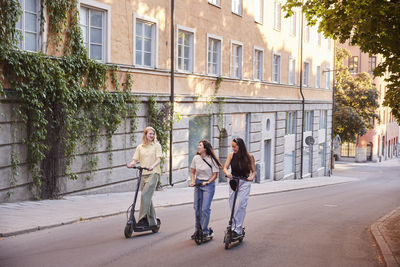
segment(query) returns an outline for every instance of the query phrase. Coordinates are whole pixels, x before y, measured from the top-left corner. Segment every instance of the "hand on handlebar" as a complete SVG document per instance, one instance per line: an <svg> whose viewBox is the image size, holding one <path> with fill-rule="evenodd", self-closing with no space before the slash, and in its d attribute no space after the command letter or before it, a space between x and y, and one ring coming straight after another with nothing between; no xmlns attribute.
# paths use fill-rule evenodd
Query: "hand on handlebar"
<svg viewBox="0 0 400 267"><path fill-rule="evenodd" d="M132 168L136 166L136 164L134 163L128 163L127 166L127 168Z"/></svg>

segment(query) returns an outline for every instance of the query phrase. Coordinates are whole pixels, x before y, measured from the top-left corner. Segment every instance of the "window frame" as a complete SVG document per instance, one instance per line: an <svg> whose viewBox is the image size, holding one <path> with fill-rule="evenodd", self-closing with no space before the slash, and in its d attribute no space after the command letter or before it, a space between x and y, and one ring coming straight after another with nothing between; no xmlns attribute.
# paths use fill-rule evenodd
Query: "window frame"
<svg viewBox="0 0 400 267"><path fill-rule="evenodd" d="M376 67L377 57L375 56L370 56L368 62L368 72L370 73L374 72L373 71ZM370 59L374 59L373 61ZM372 65L373 63L373 67L372 69Z"/></svg>
<svg viewBox="0 0 400 267"><path fill-rule="evenodd" d="M327 129L327 110L320 110L319 127L319 129Z"/></svg>
<svg viewBox="0 0 400 267"><path fill-rule="evenodd" d="M294 111L287 111L285 114L285 135L289 135L296 134L296 114L298 114Z"/></svg>
<svg viewBox="0 0 400 267"><path fill-rule="evenodd" d="M348 65L349 71L350 73L355 74L359 72L359 58L360 57L356 56L351 55L353 56L349 57L348 61Z"/></svg>
<svg viewBox="0 0 400 267"><path fill-rule="evenodd" d="M264 0L253 0L255 1L254 8L255 6L254 18L256 23L263 24L264 18Z"/></svg>
<svg viewBox="0 0 400 267"><path fill-rule="evenodd" d="M85 8L92 9L104 12L104 17L105 15L104 21L105 25L104 26L104 31L103 35L104 41L104 45L103 50L104 60L97 60L101 62L107 63L111 62L111 28L112 30L111 23L111 5L92 0L79 0L79 11L82 6ZM88 47L88 52L90 57L90 51Z"/></svg>
<svg viewBox="0 0 400 267"><path fill-rule="evenodd" d="M273 52L272 57L272 82L275 83L281 83L281 65L282 59L281 54L277 52ZM277 80L274 80L275 72L276 68L275 67L276 63L275 62L275 56L279 57L279 61L277 73Z"/></svg>
<svg viewBox="0 0 400 267"><path fill-rule="evenodd" d="M207 75L216 77L221 76L222 72L222 54L223 38L220 36L215 35L207 33L206 61L206 71ZM219 41L219 48L217 48L217 60L216 69L217 73L210 73L209 70L209 60L208 56L209 52L209 43L210 39L216 40Z"/></svg>
<svg viewBox="0 0 400 267"><path fill-rule="evenodd" d="M243 75L243 53L244 55L243 47L243 43L239 42L240 41L231 40L231 47L230 52L231 50L230 57L230 74L231 78L238 79L242 79ZM239 77L236 76L236 74L234 74L234 69L233 55L234 47L239 47L240 49L240 55L237 55L234 57L239 59L240 61L238 65L239 71Z"/></svg>
<svg viewBox="0 0 400 267"><path fill-rule="evenodd" d="M319 65L317 66L316 67L316 72L315 87L317 88L321 88L321 66Z"/></svg>
<svg viewBox="0 0 400 267"><path fill-rule="evenodd" d="M232 13L238 15L238 16L242 16L243 10L243 4L242 0L232 0L231 3L231 7L232 7L231 9ZM236 2L237 2L239 6L238 7L238 11L237 13L235 9L234 9Z"/></svg>
<svg viewBox="0 0 400 267"><path fill-rule="evenodd" d="M325 67L325 89L331 89L330 82L330 75L331 69L330 71L330 66L326 66L328 67Z"/></svg>
<svg viewBox="0 0 400 267"><path fill-rule="evenodd" d="M18 1L20 4L22 13L15 25L15 30L20 33L20 35L21 39L19 40L18 41L17 45L18 49L25 51L33 52L35 53L40 51L41 49L41 16L41 4L42 0L37 0L37 3L35 7L36 11L35 13L28 11L25 10L25 0L22 1L23 2L22 4L20 0ZM36 30L37 31L33 32L26 30L25 23L25 16L26 12L32 14L36 15L35 23L36 21L36 27L35 25ZM30 50L26 49L25 40L26 40L25 36L26 32L35 34L35 42L36 50ZM18 23L20 19L21 21L21 28L17 28L17 23Z"/></svg>
<svg viewBox="0 0 400 267"><path fill-rule="evenodd" d="M156 19L146 16L141 15L137 13L134 13L133 38L133 65L136 67L151 69L157 68L158 66L158 19ZM152 55L151 59L152 63L151 66L147 66L143 64L139 65L140 64L136 64L136 25L138 20L143 21L143 22L152 24L152 40L154 36L154 42L152 42Z"/></svg>
<svg viewBox="0 0 400 267"><path fill-rule="evenodd" d="M208 3L215 6L220 7L220 0L208 0Z"/></svg>
<svg viewBox="0 0 400 267"><path fill-rule="evenodd" d="M291 85L296 85L296 58L292 56L289 56L288 65L288 84ZM291 66L293 67L293 71L291 71ZM291 80L293 77L293 81ZM293 61L293 65L292 63Z"/></svg>
<svg viewBox="0 0 400 267"><path fill-rule="evenodd" d="M282 4L278 1L274 1L274 29L278 31L281 31L282 25L282 17L281 19L282 7L281 9ZM278 9L279 7L279 11L278 13Z"/></svg>
<svg viewBox="0 0 400 267"><path fill-rule="evenodd" d="M296 16L297 18L297 12L294 11L292 16L289 17L289 32L291 36L295 37L297 32L296 26L297 26Z"/></svg>
<svg viewBox="0 0 400 267"><path fill-rule="evenodd" d="M176 66L175 66L177 71L187 73L192 73L196 70L194 70L195 66L195 42L196 44L195 35L195 29L194 29L177 24L177 30L176 35L177 33L176 40ZM191 35L189 51L189 70L181 69L179 67L179 34L180 32L187 33Z"/></svg>
<svg viewBox="0 0 400 267"><path fill-rule="evenodd" d="M254 46L253 53L253 79L256 80L261 81L263 80L264 64L264 49L260 47ZM257 68L257 63L256 65L257 57L256 59L257 52L261 53L261 58L259 62L258 69ZM257 76L258 72L260 75L260 77Z"/></svg>
<svg viewBox="0 0 400 267"><path fill-rule="evenodd" d="M302 80L303 86L309 87L310 70L310 65L311 65L309 61L304 61L303 64L303 82ZM307 64L308 66L307 70L307 74L306 76L306 72L305 69L306 71L305 65Z"/></svg>

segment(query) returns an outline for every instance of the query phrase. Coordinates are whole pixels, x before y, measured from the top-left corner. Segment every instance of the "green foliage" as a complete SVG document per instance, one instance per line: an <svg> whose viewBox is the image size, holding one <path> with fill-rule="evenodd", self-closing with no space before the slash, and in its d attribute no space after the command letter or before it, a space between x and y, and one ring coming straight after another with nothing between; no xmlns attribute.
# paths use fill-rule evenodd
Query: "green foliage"
<svg viewBox="0 0 400 267"><path fill-rule="evenodd" d="M400 121L400 48L399 44L400 34L400 1L394 0L388 1L366 0L309 0L305 1L297 0L288 0L284 7L287 12L287 16L290 16L294 8L298 7L302 7L308 22L312 25L319 21L319 30L323 32L325 36L330 37L343 43L348 39L352 45L358 45L363 52L375 55L381 54L384 60L380 63L374 71L375 76L383 76L388 71L390 76L385 80L388 82L384 105L391 107L393 115Z"/></svg>
<svg viewBox="0 0 400 267"><path fill-rule="evenodd" d="M148 116L149 124L156 130L157 138L162 148L164 154L168 152L169 146L169 136L171 128L171 120L173 120L171 113L171 107L170 103L166 103L160 106L157 102L154 96L150 96L148 102Z"/></svg>
<svg viewBox="0 0 400 267"><path fill-rule="evenodd" d="M37 193L36 197L47 198L57 195L56 178L63 173L58 167L62 161L66 173L72 179L77 179L76 174L72 173L70 166L74 158L74 154L78 141L88 146L87 153L90 173L96 169L98 160L94 154L99 139L104 129L108 143L107 148L110 152L112 147L111 137L123 119L130 118L131 126L135 124L137 109L137 99L130 92L132 80L129 74L124 91L120 92L119 82L116 75L117 68L113 66L108 66L88 58L86 50L81 41L81 34L78 22L77 1L48 0L44 2L47 7L50 27L49 33L58 46L63 40L62 36L65 32L64 56L58 58L45 55L40 52L32 53L16 49L17 37L15 26L21 11L17 1L2 1L0 15L2 19L6 17L8 21L1 26L2 33L0 37L0 62L6 79L17 93L20 103L19 114L27 128L27 138L23 140L27 147L28 152L27 159L28 166L33 175L33 184ZM116 92L106 91L107 73L111 73L111 81ZM16 162L13 166L18 164L15 154L11 153L12 161Z"/></svg>
<svg viewBox="0 0 400 267"><path fill-rule="evenodd" d="M351 54L345 49L337 48L336 57L336 64L335 68L337 71L335 77L335 99L334 128L334 135L339 134L342 140L346 142L351 142L355 141L357 135L363 135L373 126L371 122L374 118L379 119L378 115L375 112L379 106L378 99L378 94L368 73L358 73L354 78L350 73L347 66L344 65L344 59L348 57Z"/></svg>

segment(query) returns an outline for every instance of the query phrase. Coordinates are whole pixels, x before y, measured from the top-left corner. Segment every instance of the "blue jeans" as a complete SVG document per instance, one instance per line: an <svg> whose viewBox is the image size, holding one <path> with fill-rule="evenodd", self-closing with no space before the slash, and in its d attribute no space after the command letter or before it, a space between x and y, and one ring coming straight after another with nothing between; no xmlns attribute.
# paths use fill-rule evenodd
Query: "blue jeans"
<svg viewBox="0 0 400 267"><path fill-rule="evenodd" d="M249 181L240 180L239 182L237 198L236 200L234 214L231 229L232 230L239 234L242 234L243 226L244 219L246 214L246 209L248 201L251 186L251 182ZM229 193L230 195L229 202L231 210L232 210L235 192L229 186Z"/></svg>
<svg viewBox="0 0 400 267"><path fill-rule="evenodd" d="M200 223L202 230L204 234L209 234L209 230L208 226L210 218L211 208L210 209L211 204L215 191L215 182L211 182L213 183L203 186L199 187L195 187L194 194L194 199L195 221L195 226L197 230L198 228L198 224L196 216L197 212L200 211L199 216L200 214ZM202 182L202 180L200 180L196 179L196 183ZM200 197L200 202L199 200ZM200 208L199 206L200 203Z"/></svg>

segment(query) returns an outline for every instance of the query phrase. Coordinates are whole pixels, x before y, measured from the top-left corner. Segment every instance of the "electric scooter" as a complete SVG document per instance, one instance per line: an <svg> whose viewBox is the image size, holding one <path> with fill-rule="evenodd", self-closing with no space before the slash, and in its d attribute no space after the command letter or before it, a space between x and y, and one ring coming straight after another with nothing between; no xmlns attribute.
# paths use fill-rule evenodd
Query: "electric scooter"
<svg viewBox="0 0 400 267"><path fill-rule="evenodd" d="M235 191L234 196L233 204L232 207L231 214L227 229L225 232L224 241L223 241L225 245L225 249L228 249L230 244L234 242L238 242L240 243L242 242L244 237L245 237L245 229L243 226L242 232L243 233L234 237L233 234L232 226L237 195L239 190L239 181L242 180L246 180L247 182L247 177L242 177L232 176L232 180L230 182L231 189Z"/></svg>
<svg viewBox="0 0 400 267"><path fill-rule="evenodd" d="M128 218L128 213L130 213L129 218L125 227L124 233L126 238L130 238L132 234L133 231L137 232L152 231L153 233L157 233L158 232L160 228L161 222L159 218L157 218L157 225L151 226L146 225L146 226L141 225L137 225L137 223L134 215L135 211L135 209L138 193L140 186L142 175L143 170L149 170L148 168L142 167L137 166L132 168L139 170L139 175L137 183L137 186L134 198L134 201L132 205L128 208L127 212L127 216Z"/></svg>
<svg viewBox="0 0 400 267"><path fill-rule="evenodd" d="M210 227L210 231L211 233L209 236L205 237L201 226L200 218L201 206L200 191L198 188L198 207L196 213L196 220L197 228L193 238L195 242L197 245L201 245L201 244L209 241L214 237L211 235L213 232L213 231ZM199 187L203 186L201 182L199 183L197 183L193 186L197 187Z"/></svg>

